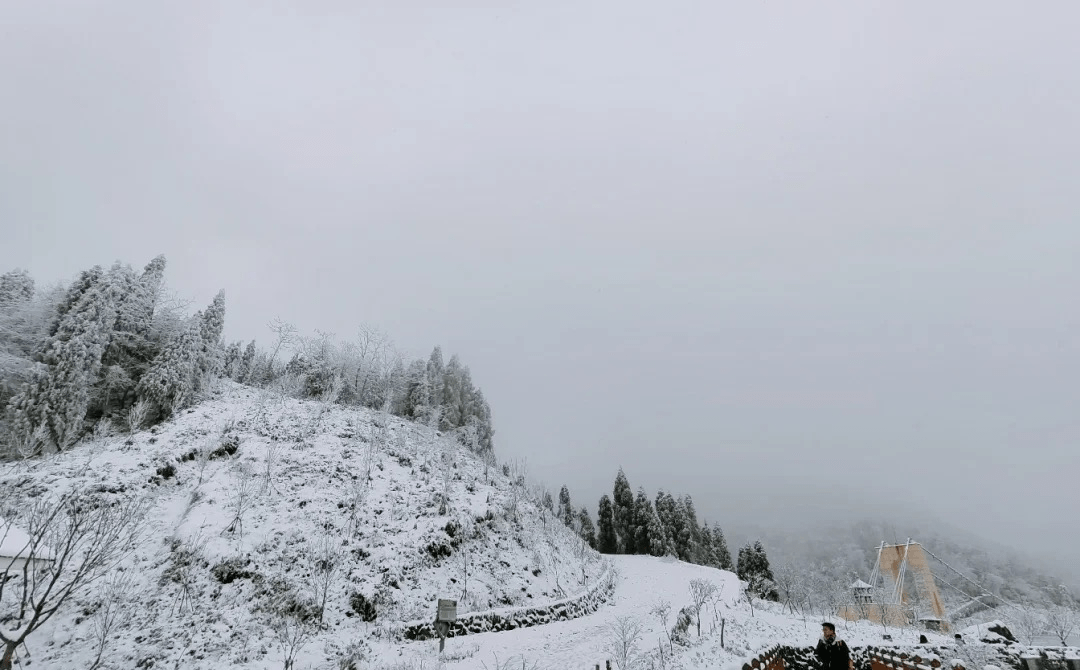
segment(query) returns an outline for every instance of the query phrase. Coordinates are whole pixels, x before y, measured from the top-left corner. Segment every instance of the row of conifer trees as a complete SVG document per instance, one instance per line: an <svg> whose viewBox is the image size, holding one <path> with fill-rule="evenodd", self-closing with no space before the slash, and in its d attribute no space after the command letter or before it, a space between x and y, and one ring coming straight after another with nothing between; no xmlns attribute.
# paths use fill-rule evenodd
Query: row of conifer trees
<svg viewBox="0 0 1080 670"><path fill-rule="evenodd" d="M140 271L119 262L106 270L99 266L84 271L68 286L39 287L25 269L0 274L0 441L13 453L28 457L46 451L62 451L79 442L93 426L107 424L145 425L161 420L201 399L215 378L226 377L254 386L271 387L293 396L381 409L455 433L475 452L493 451L491 411L480 389L473 384L468 368L454 355L446 364L438 346L427 360L404 361L384 336L369 336L359 343L339 344L327 336L301 338L293 327L276 320L270 324L276 336L269 349L221 341L225 322L225 293L219 292L209 306L189 317L182 302L169 297L164 285L165 257L157 256Z"/></svg>
<svg viewBox="0 0 1080 670"><path fill-rule="evenodd" d="M574 508L567 486L560 489L557 503L546 495L543 503L566 525L576 530L591 547L604 554L640 554L656 556L673 556L685 562L733 571L745 582L756 597L773 600L779 599L765 550L760 541L741 547L735 563L728 548L725 536L719 525L699 522L691 495L675 496L663 490L658 491L654 502L641 486L635 495L624 472L620 467L615 479L612 495L603 494L599 501L595 525L587 507Z"/></svg>

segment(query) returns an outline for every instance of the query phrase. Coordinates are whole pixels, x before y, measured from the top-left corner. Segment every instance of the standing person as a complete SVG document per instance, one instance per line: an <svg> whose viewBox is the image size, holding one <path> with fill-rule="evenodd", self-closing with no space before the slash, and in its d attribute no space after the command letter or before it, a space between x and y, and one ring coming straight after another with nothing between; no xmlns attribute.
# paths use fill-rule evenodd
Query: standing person
<svg viewBox="0 0 1080 670"><path fill-rule="evenodd" d="M826 621L822 626L822 635L815 650L815 655L821 664L822 670L851 670L853 666L849 649L845 642L836 637L835 625Z"/></svg>

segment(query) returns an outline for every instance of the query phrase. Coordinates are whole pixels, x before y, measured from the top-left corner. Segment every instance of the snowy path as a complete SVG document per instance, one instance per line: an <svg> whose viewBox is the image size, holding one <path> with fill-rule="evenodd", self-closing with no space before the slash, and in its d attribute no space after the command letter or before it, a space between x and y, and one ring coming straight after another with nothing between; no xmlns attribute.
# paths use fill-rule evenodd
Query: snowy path
<svg viewBox="0 0 1080 670"><path fill-rule="evenodd" d="M738 598L738 582L733 574L714 569L645 556L609 556L620 575L615 592L610 600L596 612L579 619L512 631L480 634L447 639L445 670L492 670L503 665L511 658L517 659L512 667L520 668L524 659L527 668L561 668L568 670L592 668L611 656L604 648L610 638L607 627L622 616L631 616L642 624L642 649L655 649L659 639L665 635L659 620L649 612L660 597L673 603L668 625L673 622L679 609L689 603L689 584L692 579L706 579L722 587L724 600L730 604ZM437 641L426 641L406 644L404 655L424 662L424 667L438 667Z"/></svg>

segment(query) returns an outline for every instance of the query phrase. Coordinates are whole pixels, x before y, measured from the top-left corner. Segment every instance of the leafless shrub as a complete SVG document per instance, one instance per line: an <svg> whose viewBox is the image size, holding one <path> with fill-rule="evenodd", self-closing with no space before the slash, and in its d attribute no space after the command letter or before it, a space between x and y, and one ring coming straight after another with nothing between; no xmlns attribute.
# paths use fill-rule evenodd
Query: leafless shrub
<svg viewBox="0 0 1080 670"><path fill-rule="evenodd" d="M276 485L274 481L273 470L275 465L279 459L281 447L281 442L272 439L267 445L262 480L262 493L266 494L272 491L277 492Z"/></svg>
<svg viewBox="0 0 1080 670"><path fill-rule="evenodd" d="M318 608L316 604L301 598L291 584L279 577L272 582L263 607L266 623L272 632L284 655L283 670L294 670L296 656L318 631L320 626Z"/></svg>
<svg viewBox="0 0 1080 670"><path fill-rule="evenodd" d="M90 435L89 442L99 444L107 440L115 434L114 428L111 422L107 419L101 419L95 423Z"/></svg>
<svg viewBox="0 0 1080 670"><path fill-rule="evenodd" d="M163 572L161 578L163 583L170 582L176 584L180 588L173 601L173 612L182 614L186 608L189 613L194 612L195 608L192 593L197 571L207 565L205 557L205 546L208 540L199 532L187 540L182 540L178 537L174 537L169 540L170 548L170 562L168 566Z"/></svg>
<svg viewBox="0 0 1080 670"><path fill-rule="evenodd" d="M1048 629L1046 620L1034 605L1027 603L1014 607L1009 620L1009 628L1019 636L1020 641L1027 645L1032 645L1034 638L1043 634Z"/></svg>
<svg viewBox="0 0 1080 670"><path fill-rule="evenodd" d="M311 577L315 600L318 610L318 624L323 624L326 605L328 599L343 566L343 556L339 545L330 534L325 534L313 550L311 556L312 568Z"/></svg>
<svg viewBox="0 0 1080 670"><path fill-rule="evenodd" d="M621 616L606 627L609 634L605 647L619 670L631 670L637 667L643 658L638 648L641 637L641 624L629 616Z"/></svg>
<svg viewBox="0 0 1080 670"><path fill-rule="evenodd" d="M253 484L250 472L243 464L237 464L234 484L231 494L229 504L234 517L224 532L235 533L237 538L242 538L243 532L243 517L251 506L254 500L255 487Z"/></svg>
<svg viewBox="0 0 1080 670"><path fill-rule="evenodd" d="M442 515L449 513L450 505L450 490L452 478L452 470L455 464L452 440L443 438L442 442L441 463L441 489L439 514Z"/></svg>
<svg viewBox="0 0 1080 670"><path fill-rule="evenodd" d="M1078 618L1076 610L1066 604L1049 608L1046 613L1045 618L1047 629L1051 634L1058 638L1062 646L1068 646L1069 640L1076 631L1078 626Z"/></svg>
<svg viewBox="0 0 1080 670"><path fill-rule="evenodd" d="M671 602L665 599L658 598L655 602L650 610L650 614L658 617L667 636L669 641L669 648L673 648L673 643L671 639L671 635L668 628L668 621L671 610Z"/></svg>
<svg viewBox="0 0 1080 670"><path fill-rule="evenodd" d="M152 409L152 404L143 399L139 399L128 410L124 416L124 421L129 433L135 433L143 427Z"/></svg>
<svg viewBox="0 0 1080 670"><path fill-rule="evenodd" d="M365 658L368 650L363 641L357 640L351 640L343 645L331 639L324 646L324 651L328 657L335 659L335 666L336 670L359 670L359 665Z"/></svg>
<svg viewBox="0 0 1080 670"><path fill-rule="evenodd" d="M703 579L693 579L690 583L689 587L693 611L695 616L696 622L697 633L700 638L701 635L701 611L705 604L713 597L717 590L716 584Z"/></svg>
<svg viewBox="0 0 1080 670"><path fill-rule="evenodd" d="M12 456L24 459L29 459L43 454L49 445L49 434L47 424L43 423L30 432L13 430L9 430L7 436L8 449Z"/></svg>
<svg viewBox="0 0 1080 670"><path fill-rule="evenodd" d="M493 651L494 664L489 668L485 662L481 660L481 666L486 670L539 670L540 666L538 660L528 661L524 655L517 657L511 656L504 661L500 662L497 655Z"/></svg>
<svg viewBox="0 0 1080 670"><path fill-rule="evenodd" d="M208 466L211 459L211 455L213 450L210 445L204 445L197 448L195 452L195 460L196 470L198 477L197 482L197 486L201 486L204 482Z"/></svg>
<svg viewBox="0 0 1080 670"><path fill-rule="evenodd" d="M0 630L0 642L5 645L0 670L11 670L14 652L35 631L48 621L72 595L108 574L132 550L142 525L147 506L139 500L110 501L86 492L72 492L51 500L40 500L32 505L28 514L22 519L28 539L18 555L25 563L9 562L0 573L0 619L6 623ZM12 532L12 525L0 528L0 542Z"/></svg>
<svg viewBox="0 0 1080 670"><path fill-rule="evenodd" d="M104 582L98 606L93 615L91 621L93 640L96 647L96 656L88 670L94 670L99 667L105 654L113 632L118 622L126 612L126 608L133 588L132 582L129 574L125 572L116 572Z"/></svg>

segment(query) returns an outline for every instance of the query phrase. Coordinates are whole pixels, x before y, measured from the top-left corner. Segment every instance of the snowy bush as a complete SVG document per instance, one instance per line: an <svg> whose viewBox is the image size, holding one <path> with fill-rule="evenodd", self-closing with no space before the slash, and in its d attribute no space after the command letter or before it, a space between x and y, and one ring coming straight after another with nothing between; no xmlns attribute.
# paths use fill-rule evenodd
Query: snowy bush
<svg viewBox="0 0 1080 670"><path fill-rule="evenodd" d="M368 598L362 593L355 591L350 595L349 601L351 610L361 617L364 622L374 622L377 618L377 610L374 602Z"/></svg>

